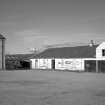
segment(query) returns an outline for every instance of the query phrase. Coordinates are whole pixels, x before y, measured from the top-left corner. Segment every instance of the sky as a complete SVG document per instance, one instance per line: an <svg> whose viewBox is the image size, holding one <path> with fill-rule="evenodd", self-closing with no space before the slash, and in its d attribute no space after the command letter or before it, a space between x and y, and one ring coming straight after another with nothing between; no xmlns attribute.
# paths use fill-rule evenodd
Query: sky
<svg viewBox="0 0 105 105"><path fill-rule="evenodd" d="M6 37L6 53L12 54L31 53L33 48L38 49L36 50L42 49L46 46L49 45L64 44L68 43L72 44L76 44L80 43L85 44L90 42L90 40L94 40L95 43L100 43L104 41L105 41L105 0L0 0L0 33Z"/></svg>

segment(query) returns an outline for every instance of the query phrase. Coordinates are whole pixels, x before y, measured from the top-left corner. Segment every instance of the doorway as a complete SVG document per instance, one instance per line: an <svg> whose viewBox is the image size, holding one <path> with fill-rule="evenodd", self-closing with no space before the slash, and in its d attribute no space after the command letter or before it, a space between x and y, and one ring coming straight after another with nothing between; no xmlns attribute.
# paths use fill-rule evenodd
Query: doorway
<svg viewBox="0 0 105 105"><path fill-rule="evenodd" d="M21 67L21 69L30 69L30 62L28 61L20 61Z"/></svg>
<svg viewBox="0 0 105 105"><path fill-rule="evenodd" d="M94 60L85 60L85 71L88 72L96 72L96 61Z"/></svg>
<svg viewBox="0 0 105 105"><path fill-rule="evenodd" d="M55 69L55 60L53 58L52 63L52 69Z"/></svg>

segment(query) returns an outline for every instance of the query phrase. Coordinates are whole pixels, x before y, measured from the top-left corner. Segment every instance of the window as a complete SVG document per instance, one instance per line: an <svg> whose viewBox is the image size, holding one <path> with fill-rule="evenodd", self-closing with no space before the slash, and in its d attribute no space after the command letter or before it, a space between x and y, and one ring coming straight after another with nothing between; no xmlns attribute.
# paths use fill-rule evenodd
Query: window
<svg viewBox="0 0 105 105"><path fill-rule="evenodd" d="M69 61L65 61L65 64L71 64L73 62Z"/></svg>
<svg viewBox="0 0 105 105"><path fill-rule="evenodd" d="M105 56L105 49L102 49L102 56Z"/></svg>

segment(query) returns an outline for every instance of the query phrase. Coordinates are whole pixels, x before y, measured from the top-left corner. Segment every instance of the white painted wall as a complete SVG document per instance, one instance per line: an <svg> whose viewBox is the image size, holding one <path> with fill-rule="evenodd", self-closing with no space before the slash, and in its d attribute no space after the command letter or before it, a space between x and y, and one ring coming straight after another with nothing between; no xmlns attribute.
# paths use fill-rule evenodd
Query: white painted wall
<svg viewBox="0 0 105 105"><path fill-rule="evenodd" d="M102 49L105 49L105 42L101 43L96 49L96 58L102 60L100 59L104 59L105 61L105 56L102 56Z"/></svg>
<svg viewBox="0 0 105 105"><path fill-rule="evenodd" d="M41 69L51 69L51 59L38 59L38 68Z"/></svg>
<svg viewBox="0 0 105 105"><path fill-rule="evenodd" d="M51 63L52 65L51 59L31 59L32 63L32 69L51 69Z"/></svg>
<svg viewBox="0 0 105 105"><path fill-rule="evenodd" d="M61 59L60 58L56 58L55 61L55 69L64 70L79 71L84 71L85 69L85 60L96 60L96 58L79 58L69 59L65 58ZM32 69L52 69L52 59L31 59L32 63L31 62L32 66Z"/></svg>
<svg viewBox="0 0 105 105"><path fill-rule="evenodd" d="M84 71L85 69L85 60L97 60L94 58L75 58L71 59L67 58L69 59L65 58L60 59L62 58L56 58L55 61L55 69L64 70L79 71ZM52 69L52 59L31 59L32 63L31 62L32 66L32 69Z"/></svg>
<svg viewBox="0 0 105 105"><path fill-rule="evenodd" d="M55 59L55 69L66 70L78 71L76 70L80 71L83 71L84 69L84 60L82 59L74 59L76 58L72 59L67 59L63 58L65 59Z"/></svg>
<svg viewBox="0 0 105 105"><path fill-rule="evenodd" d="M34 69L35 69L35 59L30 59L31 63L31 68Z"/></svg>

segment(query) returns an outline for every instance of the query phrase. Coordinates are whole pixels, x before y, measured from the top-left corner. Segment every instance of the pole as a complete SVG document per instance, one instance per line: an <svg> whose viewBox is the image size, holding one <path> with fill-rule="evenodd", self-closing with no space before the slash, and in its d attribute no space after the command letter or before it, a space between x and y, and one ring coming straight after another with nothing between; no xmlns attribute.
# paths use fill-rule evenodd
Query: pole
<svg viewBox="0 0 105 105"><path fill-rule="evenodd" d="M98 73L98 60L96 58L96 73Z"/></svg>
<svg viewBox="0 0 105 105"><path fill-rule="evenodd" d="M5 39L2 39L2 68L4 71L5 67Z"/></svg>

